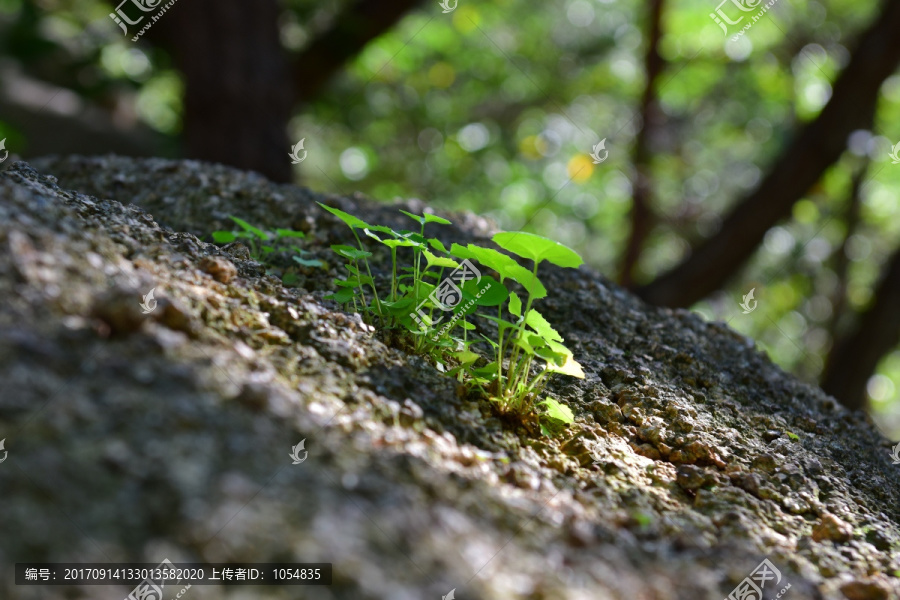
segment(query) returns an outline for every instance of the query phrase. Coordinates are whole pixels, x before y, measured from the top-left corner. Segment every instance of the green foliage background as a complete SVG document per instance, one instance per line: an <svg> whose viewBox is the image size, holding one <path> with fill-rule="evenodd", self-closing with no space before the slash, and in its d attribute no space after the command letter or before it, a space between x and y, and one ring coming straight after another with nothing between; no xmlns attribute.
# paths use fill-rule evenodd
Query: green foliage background
<svg viewBox="0 0 900 600"><path fill-rule="evenodd" d="M300 181L316 190L360 191L379 199L418 197L434 207L471 210L495 219L504 230L526 229L568 244L599 270L613 277L628 235L633 142L640 118L637 108L644 85L643 55L646 45L646 3L635 0L552 0L548 2L460 0L454 12L443 14L436 0L406 16L394 30L372 42L290 126L292 140L304 138L309 157L296 168ZM651 138L654 205L660 219L639 262L639 281L644 282L678 262L693 241L716 230L725 212L760 180L779 154L796 126L815 117L827 100L836 74L846 65L854 37L871 21L879 4L871 0L781 0L737 42L728 42L710 16L716 0L674 0L666 3L660 52L668 64L657 87L665 120ZM855 312L867 307L884 260L900 242L900 165L892 165L887 153L900 138L900 76L893 76L883 88L872 132L856 132L845 155L793 210L793 218L770 230L750 264L722 291L693 307L709 319L720 319L754 339L777 363L811 381L818 379L834 327L841 331L849 322L832 323L837 278L833 267L847 228L844 213L853 172L870 162L862 197L861 223L848 241L848 307ZM179 135L183 82L163 51L123 37L108 17L113 5L92 0L0 0L1 52L33 76L57 84L110 111L125 111L168 136ZM281 24L283 45L297 52L346 4L291 0ZM900 349L885 357L868 388L877 413L900 415ZM0 137L27 155L28 140L0 115ZM610 159L594 166L587 153L604 137ZM743 315L738 303L752 287L759 308Z"/></svg>

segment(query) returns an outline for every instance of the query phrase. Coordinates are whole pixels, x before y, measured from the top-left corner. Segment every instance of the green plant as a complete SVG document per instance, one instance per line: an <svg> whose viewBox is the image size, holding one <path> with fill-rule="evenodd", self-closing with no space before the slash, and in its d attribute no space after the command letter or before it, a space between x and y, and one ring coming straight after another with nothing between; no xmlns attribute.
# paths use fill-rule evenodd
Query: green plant
<svg viewBox="0 0 900 600"><path fill-rule="evenodd" d="M550 397L540 400L549 376L555 373L584 378L583 369L563 343L563 338L532 305L548 294L538 277L539 264L546 261L561 267L576 268L584 262L572 249L547 238L524 232L503 232L492 238L499 247L532 262L528 270L506 253L472 244L464 247L454 242L449 250L437 238L426 238L426 224L450 225L448 220L426 213L420 216L401 211L419 224L418 232L371 225L341 210L320 204L324 209L341 219L352 231L357 246L335 245L331 249L345 260L346 277L334 281L338 289L328 297L353 306L370 323L377 323L387 330L400 332L414 351L430 356L440 368L472 390L478 390L495 402L500 413L525 418L540 407L547 425L573 423L575 417L567 406ZM374 255L363 245L359 232L390 249L390 282L380 294L369 260ZM480 338L468 338L478 327L467 318L477 311L495 307L496 314L475 314L496 324L497 334L495 340L483 333ZM477 270L471 260L497 273L500 281ZM489 345L488 359L472 348L483 341ZM410 255L411 262L402 267L397 259L402 248ZM524 300L506 285L511 280L525 291ZM536 361L544 364L536 370ZM446 269L454 269L445 277Z"/></svg>
<svg viewBox="0 0 900 600"><path fill-rule="evenodd" d="M253 226L238 217L230 216L229 218L239 226L241 230L231 231L216 231L212 233L213 241L218 244L225 244L240 240L246 242L252 258L259 262L265 262L267 256L274 252L288 250L297 253L291 257L293 261L302 266L311 267L320 267L324 264L316 259L305 259L309 252L291 244L286 243L287 240L302 239L306 237L304 233L289 229L278 228L273 231L264 230Z"/></svg>

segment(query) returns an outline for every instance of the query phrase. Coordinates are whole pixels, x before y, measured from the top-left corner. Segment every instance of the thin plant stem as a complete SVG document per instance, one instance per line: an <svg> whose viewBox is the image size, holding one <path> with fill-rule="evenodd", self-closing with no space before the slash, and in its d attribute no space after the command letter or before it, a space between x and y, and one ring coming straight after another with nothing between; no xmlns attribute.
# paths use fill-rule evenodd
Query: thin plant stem
<svg viewBox="0 0 900 600"><path fill-rule="evenodd" d="M391 246L392 266L391 296L391 302L396 302L397 298L397 250L395 246Z"/></svg>
<svg viewBox="0 0 900 600"><path fill-rule="evenodd" d="M365 297L364 289L364 285L360 281L360 294L362 298L363 306L368 308L368 303ZM358 259L353 259L357 279L358 281L360 277L360 273L358 265Z"/></svg>
<svg viewBox="0 0 900 600"><path fill-rule="evenodd" d="M364 257L363 259L367 269L367 273L370 278L370 286L372 289L379 316L383 318L383 314L374 281L367 258ZM353 227L351 229L361 251L366 252L359 237Z"/></svg>
<svg viewBox="0 0 900 600"><path fill-rule="evenodd" d="M521 335L525 328L525 321L533 303L533 294L529 291L525 309L516 330L515 337L517 339L521 338ZM516 345L512 351L512 358L510 362L509 378L512 379L514 374L514 368L518 371L518 359L520 352L520 347ZM532 284L532 288L537 279L537 274L538 262L534 261Z"/></svg>

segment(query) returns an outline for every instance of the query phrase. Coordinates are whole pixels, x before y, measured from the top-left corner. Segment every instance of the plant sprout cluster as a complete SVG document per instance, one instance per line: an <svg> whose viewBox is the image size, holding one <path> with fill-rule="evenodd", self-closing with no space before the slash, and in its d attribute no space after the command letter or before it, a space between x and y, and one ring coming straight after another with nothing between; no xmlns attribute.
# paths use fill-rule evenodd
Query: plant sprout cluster
<svg viewBox="0 0 900 600"><path fill-rule="evenodd" d="M570 408L552 398L540 399L550 375L557 373L584 379L584 372L559 334L533 305L548 294L538 277L538 266L545 261L561 267L576 268L584 262L576 252L552 240L527 232L502 232L491 238L499 247L531 263L529 270L507 254L471 243L465 246L453 243L449 249L437 238L425 236L427 224L449 225L449 220L427 213L420 216L400 211L418 223L418 231L400 230L369 224L346 212L319 203L321 207L345 222L353 234L355 245L333 245L332 250L344 260L345 278L335 280L337 290L328 297L359 311L366 322L398 334L414 352L431 357L439 368L493 401L501 414L527 420L539 405L549 426L574 422ZM374 255L365 247L360 236L390 249L390 283L378 287L368 260ZM467 317L474 315L496 323L496 337L486 335ZM496 274L500 281L474 267L473 261ZM507 287L509 281L519 284L525 297ZM476 344L487 343L485 356L474 350ZM401 253L409 262L398 261Z"/></svg>
<svg viewBox="0 0 900 600"><path fill-rule="evenodd" d="M278 228L273 231L258 228L239 218L231 216L229 218L239 226L241 230L227 231L216 231L212 233L213 241L218 244L226 244L240 240L248 246L252 258L258 262L270 262L271 255L278 252L292 252L291 260L302 267L323 267L323 262L316 259L303 258L310 253L298 247L292 241L306 238L303 232L290 229ZM283 281L285 285L290 285L296 281L296 273L289 273L284 276Z"/></svg>

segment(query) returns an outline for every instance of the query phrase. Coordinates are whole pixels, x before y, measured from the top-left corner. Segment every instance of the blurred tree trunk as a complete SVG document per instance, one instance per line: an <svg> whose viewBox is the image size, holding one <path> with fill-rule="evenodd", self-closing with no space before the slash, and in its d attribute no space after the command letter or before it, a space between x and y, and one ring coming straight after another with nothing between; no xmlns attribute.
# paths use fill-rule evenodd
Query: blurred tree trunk
<svg viewBox="0 0 900 600"><path fill-rule="evenodd" d="M640 257L647 237L652 229L655 219L652 204L653 189L649 171L649 164L651 156L649 141L658 119L656 88L658 79L663 70L665 63L659 52L659 45L662 35L662 16L664 0L649 0L649 27L648 44L644 62L646 81L640 107L641 125L636 137L632 160L634 170L632 202L630 217L631 227L630 236L624 252L619 275L619 283L626 287L631 287L633 280L633 272Z"/></svg>
<svg viewBox="0 0 900 600"><path fill-rule="evenodd" d="M239 0L191 0L176 4L156 25L166 24L166 40L170 46L178 69L183 73L185 82L183 138L187 155L192 158L227 164L261 173L274 181L287 182L292 179L287 124L291 114L292 94L288 62L281 45L277 23L280 10L277 0L258 0L254 2Z"/></svg>
<svg viewBox="0 0 900 600"><path fill-rule="evenodd" d="M280 42L278 22L281 8L277 0L261 0L252 3L239 0L193 0L176 4L150 31L148 37L171 50L186 83L183 139L186 156L260 172L273 181L288 182L294 178L289 155L291 143L287 136L288 122L297 103L311 100L322 91L326 83L372 40L387 31L422 0L391 0L379 3L362 0L354 1L338 15L331 26L319 34L295 59L290 60Z"/></svg>
<svg viewBox="0 0 900 600"><path fill-rule="evenodd" d="M861 317L858 327L850 335L836 341L829 355L822 381L822 389L832 395L848 408L861 409L866 405L868 379L873 375L880 359L897 346L900 341L900 259L900 248L891 258L875 294L873 304Z"/></svg>
<svg viewBox="0 0 900 600"><path fill-rule="evenodd" d="M766 232L780 220L790 215L792 207L843 153L849 134L855 130L869 128L880 88L885 79L894 73L900 60L900 0L886 0L882 11L861 38L848 64L835 82L831 99L815 120L802 127L777 159L760 185L731 212L718 232L698 245L680 264L636 292L645 300L654 304L679 307L687 307L723 286L742 266L758 247Z"/></svg>

